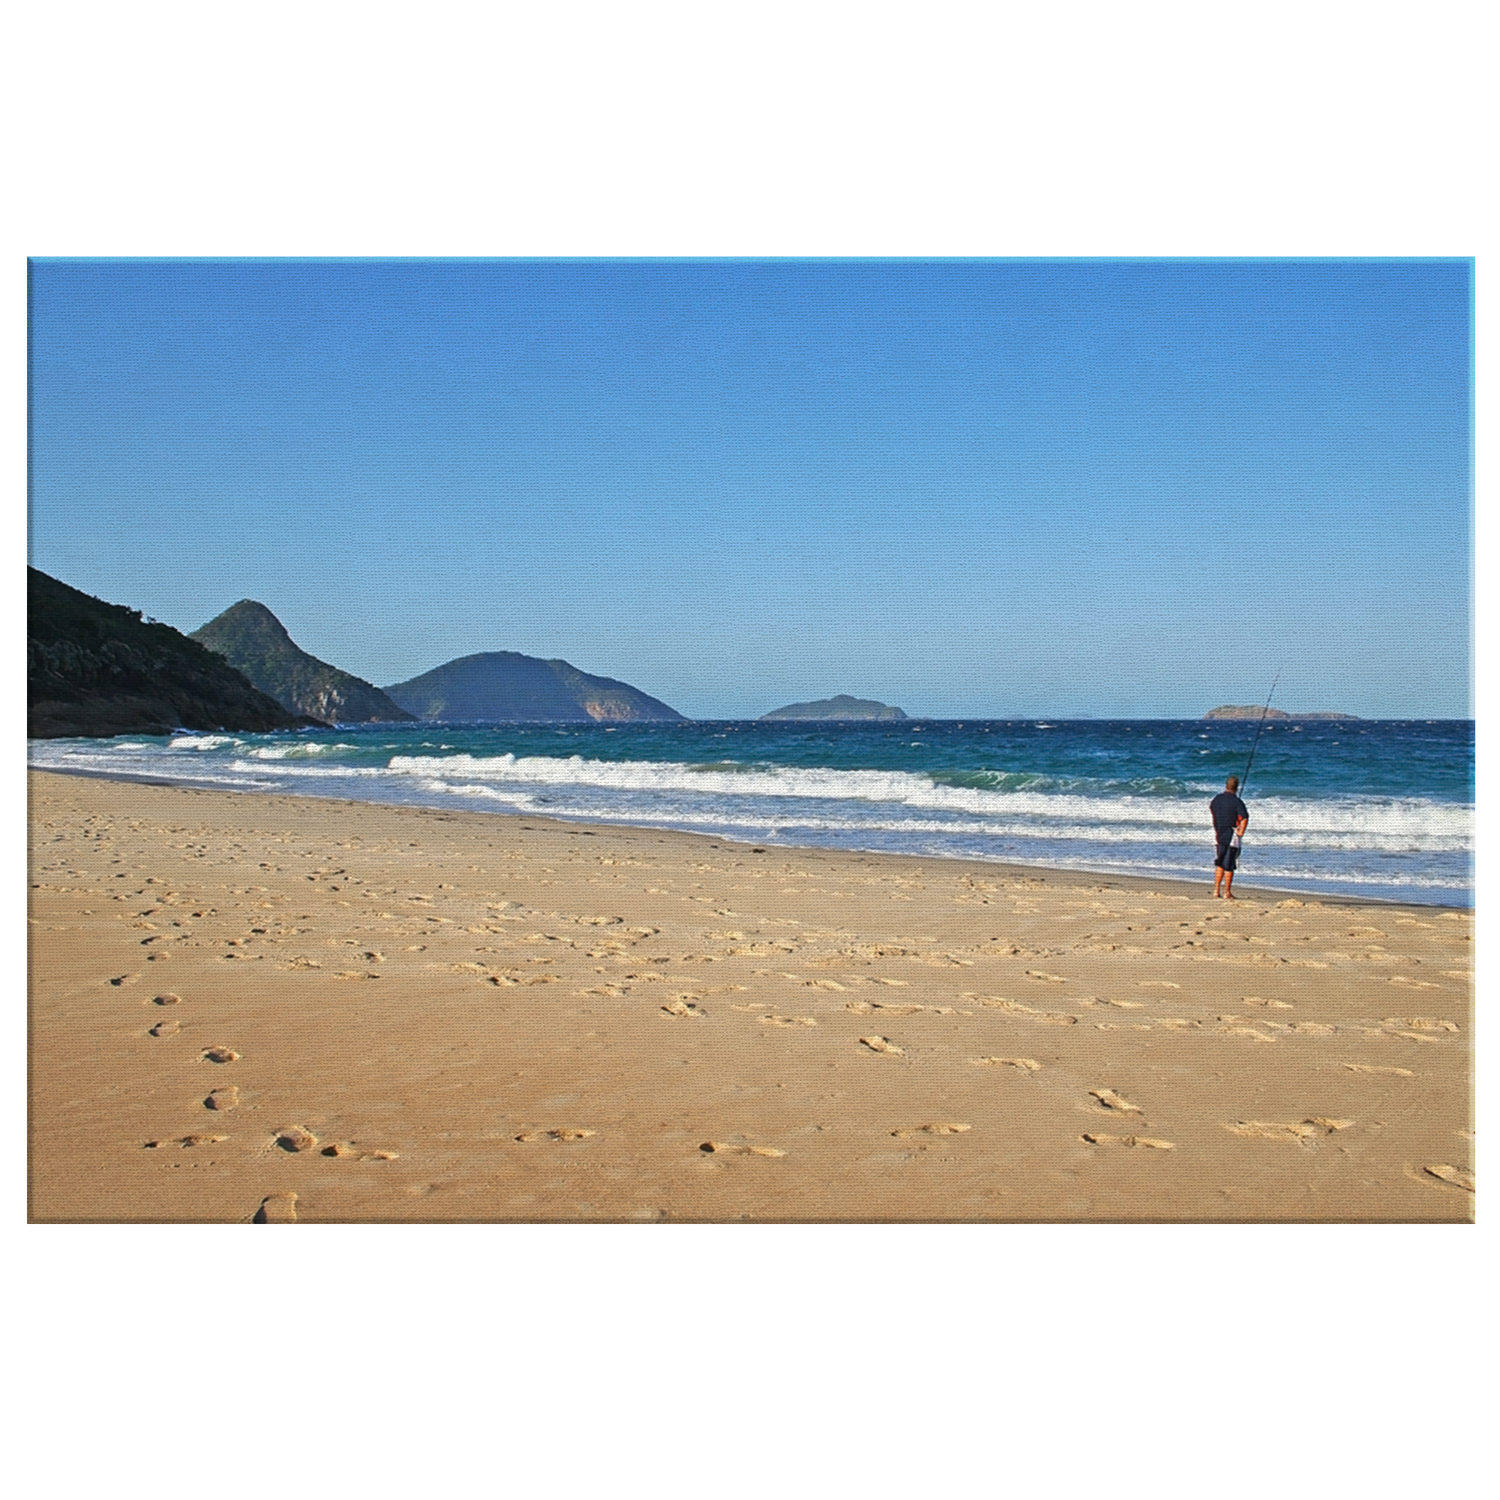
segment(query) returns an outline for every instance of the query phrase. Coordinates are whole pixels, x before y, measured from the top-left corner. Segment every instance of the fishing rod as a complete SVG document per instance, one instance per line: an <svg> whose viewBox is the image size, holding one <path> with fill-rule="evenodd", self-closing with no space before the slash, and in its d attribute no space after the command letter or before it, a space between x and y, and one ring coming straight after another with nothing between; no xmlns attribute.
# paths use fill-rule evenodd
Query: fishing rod
<svg viewBox="0 0 1500 1500"><path fill-rule="evenodd" d="M1239 792L1243 794L1259 740L1268 714L1271 701L1279 681L1280 674L1278 670L1261 716L1256 735L1253 742L1244 772L1240 779Z"/></svg>

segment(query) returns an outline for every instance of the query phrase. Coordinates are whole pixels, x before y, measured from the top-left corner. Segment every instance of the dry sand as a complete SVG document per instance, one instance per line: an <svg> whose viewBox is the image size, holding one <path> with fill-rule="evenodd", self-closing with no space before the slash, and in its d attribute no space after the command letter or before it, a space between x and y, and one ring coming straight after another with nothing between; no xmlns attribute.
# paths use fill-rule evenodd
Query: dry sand
<svg viewBox="0 0 1500 1500"><path fill-rule="evenodd" d="M1472 917L1464 911L1298 899L1251 889L1229 904L1196 887L962 862L741 845L676 833L31 774L30 1214L33 1221L1468 1221L1472 1216Z"/></svg>

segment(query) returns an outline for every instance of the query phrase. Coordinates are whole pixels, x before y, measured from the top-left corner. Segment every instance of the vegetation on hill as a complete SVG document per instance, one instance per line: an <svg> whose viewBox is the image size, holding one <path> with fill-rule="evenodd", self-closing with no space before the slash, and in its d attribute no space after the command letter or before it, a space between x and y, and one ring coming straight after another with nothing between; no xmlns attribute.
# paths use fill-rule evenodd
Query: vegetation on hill
<svg viewBox="0 0 1500 1500"><path fill-rule="evenodd" d="M165 734L177 728L260 732L301 727L318 721L289 713L279 702L261 692L221 658L168 625L143 620L141 611L101 601L33 568L28 569L28 735L33 738L103 737L126 733Z"/></svg>
<svg viewBox="0 0 1500 1500"><path fill-rule="evenodd" d="M414 718L371 683L311 656L294 643L282 623L268 607L247 598L235 604L189 636L223 657L257 688L271 696L291 712L309 715L330 723L408 721Z"/></svg>

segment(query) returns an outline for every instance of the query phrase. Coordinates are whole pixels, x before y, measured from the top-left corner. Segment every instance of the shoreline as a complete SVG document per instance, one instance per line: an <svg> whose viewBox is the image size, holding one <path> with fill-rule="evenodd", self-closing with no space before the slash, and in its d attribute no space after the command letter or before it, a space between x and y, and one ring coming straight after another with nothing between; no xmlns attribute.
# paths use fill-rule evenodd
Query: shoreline
<svg viewBox="0 0 1500 1500"><path fill-rule="evenodd" d="M51 775L161 787L172 787L255 799L276 798L302 799L312 803L371 808L402 808L487 819L526 820L560 829L591 828L597 832L632 830L708 840L747 849L762 847L751 841L652 824L595 822L500 811L493 812L425 803L375 801L297 791L245 791L213 784L70 767L27 767L28 775ZM1073 877L1085 882L1110 881L1146 889L1169 888L1184 894L1201 894L1200 884L1213 885L1213 865L1207 859L1203 882L1174 876L1137 875L1105 870L878 850L851 849L837 846L767 843L764 848L791 852L841 854L871 858L925 860L944 866L965 866L1026 874L1041 872L1060 878ZM1380 896L1361 896L1266 885L1240 884L1237 899L1254 899L1257 891L1267 897L1295 898L1332 905L1395 907L1423 911L1473 913L1473 903L1412 901Z"/></svg>
<svg viewBox="0 0 1500 1500"><path fill-rule="evenodd" d="M1467 1222L1472 1218L1472 914L1257 894L1224 904L1204 886L931 858L755 845L668 830L30 772L29 1219L44 1222Z"/></svg>

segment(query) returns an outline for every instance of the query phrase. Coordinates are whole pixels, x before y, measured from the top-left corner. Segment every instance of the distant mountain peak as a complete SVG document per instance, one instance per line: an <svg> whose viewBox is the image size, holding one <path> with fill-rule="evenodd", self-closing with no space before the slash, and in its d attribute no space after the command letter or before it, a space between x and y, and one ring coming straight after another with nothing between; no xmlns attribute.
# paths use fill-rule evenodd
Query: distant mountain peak
<svg viewBox="0 0 1500 1500"><path fill-rule="evenodd" d="M908 717L902 709L873 700L859 699L847 694L839 694L831 698L787 705L763 715L762 720L801 719L805 720L876 721L904 720Z"/></svg>
<svg viewBox="0 0 1500 1500"><path fill-rule="evenodd" d="M215 625L228 623L262 631L289 644L294 644L284 625L268 607L258 601L247 598L236 602L209 623Z"/></svg>
<svg viewBox="0 0 1500 1500"><path fill-rule="evenodd" d="M409 721L412 717L372 684L312 656L297 646L281 621L266 605L251 599L241 599L189 636L223 657L255 685L291 711L336 723Z"/></svg>
<svg viewBox="0 0 1500 1500"><path fill-rule="evenodd" d="M542 659L511 651L493 651L458 658L407 681L384 689L396 703L422 719L475 722L584 722L683 721L685 717L661 701L626 683L585 673L561 659Z"/></svg>

